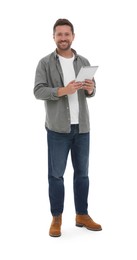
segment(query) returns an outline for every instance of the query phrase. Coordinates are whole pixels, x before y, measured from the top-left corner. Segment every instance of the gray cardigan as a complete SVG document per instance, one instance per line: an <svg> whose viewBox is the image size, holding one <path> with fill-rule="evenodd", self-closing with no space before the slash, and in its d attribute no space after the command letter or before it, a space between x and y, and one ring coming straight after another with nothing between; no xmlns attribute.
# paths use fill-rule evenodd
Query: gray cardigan
<svg viewBox="0 0 137 260"><path fill-rule="evenodd" d="M70 113L68 99L67 95L60 97L59 98L57 93L59 87L63 87L64 85L63 75L58 56L55 51L40 60L36 69L35 79L34 94L37 99L44 100L45 104L46 114L46 119L45 124L46 128L56 132L63 133L70 133ZM89 113L87 104L86 97L91 97L95 95L96 87L91 95L82 89L78 90L79 112L79 132L84 133L89 132L90 128L89 117ZM89 61L85 58L77 54L75 50L72 49L75 55L74 62L73 61L76 77L81 67L88 66L90 65Z"/></svg>

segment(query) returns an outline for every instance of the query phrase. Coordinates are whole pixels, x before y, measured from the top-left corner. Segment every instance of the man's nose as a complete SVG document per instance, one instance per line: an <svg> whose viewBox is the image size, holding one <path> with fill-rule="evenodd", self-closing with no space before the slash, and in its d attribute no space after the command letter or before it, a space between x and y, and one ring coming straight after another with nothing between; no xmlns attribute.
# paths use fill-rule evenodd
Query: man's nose
<svg viewBox="0 0 137 260"><path fill-rule="evenodd" d="M66 40L66 36L64 35L62 35L61 40L64 41Z"/></svg>

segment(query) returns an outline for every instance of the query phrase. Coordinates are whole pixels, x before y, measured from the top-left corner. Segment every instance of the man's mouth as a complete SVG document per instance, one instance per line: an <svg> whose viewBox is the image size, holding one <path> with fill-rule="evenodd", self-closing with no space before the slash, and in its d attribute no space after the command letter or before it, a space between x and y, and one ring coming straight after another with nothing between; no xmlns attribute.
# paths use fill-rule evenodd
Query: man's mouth
<svg viewBox="0 0 137 260"><path fill-rule="evenodd" d="M67 44L67 42L60 42L60 44Z"/></svg>

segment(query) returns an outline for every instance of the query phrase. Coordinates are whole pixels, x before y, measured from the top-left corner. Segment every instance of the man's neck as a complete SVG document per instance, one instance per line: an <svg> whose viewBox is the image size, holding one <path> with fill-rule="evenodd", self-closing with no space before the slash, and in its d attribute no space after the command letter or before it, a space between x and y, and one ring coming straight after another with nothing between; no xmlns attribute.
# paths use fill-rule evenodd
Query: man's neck
<svg viewBox="0 0 137 260"><path fill-rule="evenodd" d="M67 50L63 50L65 51L57 49L57 53L61 56L67 58L72 58L73 57L73 53L71 49Z"/></svg>

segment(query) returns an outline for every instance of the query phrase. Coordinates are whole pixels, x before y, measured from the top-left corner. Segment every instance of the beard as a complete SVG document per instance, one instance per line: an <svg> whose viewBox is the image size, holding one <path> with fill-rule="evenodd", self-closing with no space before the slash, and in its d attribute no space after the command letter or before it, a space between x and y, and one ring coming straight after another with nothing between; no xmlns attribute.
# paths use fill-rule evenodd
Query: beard
<svg viewBox="0 0 137 260"><path fill-rule="evenodd" d="M62 41L57 43L55 44L57 44L57 48L61 50L69 50L71 46L71 43L66 41Z"/></svg>

